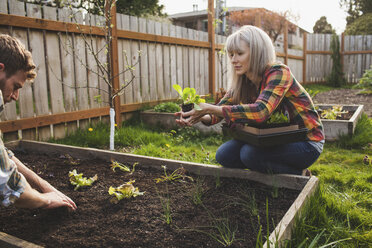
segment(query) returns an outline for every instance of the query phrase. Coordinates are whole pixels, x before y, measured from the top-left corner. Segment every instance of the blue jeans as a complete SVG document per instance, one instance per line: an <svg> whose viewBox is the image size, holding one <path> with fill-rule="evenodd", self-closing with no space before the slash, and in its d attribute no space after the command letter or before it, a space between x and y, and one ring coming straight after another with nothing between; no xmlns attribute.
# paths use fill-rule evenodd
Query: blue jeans
<svg viewBox="0 0 372 248"><path fill-rule="evenodd" d="M321 154L315 148L306 141L298 142L275 146L267 147L256 147L234 139L221 145L216 152L216 159L222 166L232 168L239 168L248 169L264 173L283 174L294 174L301 175L302 170L313 164Z"/></svg>

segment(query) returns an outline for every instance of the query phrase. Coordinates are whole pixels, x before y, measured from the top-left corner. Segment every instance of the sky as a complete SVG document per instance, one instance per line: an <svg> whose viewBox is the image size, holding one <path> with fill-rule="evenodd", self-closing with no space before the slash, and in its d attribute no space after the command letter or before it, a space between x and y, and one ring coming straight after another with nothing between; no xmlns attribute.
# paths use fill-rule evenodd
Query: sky
<svg viewBox="0 0 372 248"><path fill-rule="evenodd" d="M294 23L312 34L315 22L322 16L326 16L327 20L337 32L339 34L345 30L347 12L346 14L345 9L340 7L339 0L226 0L226 7L262 7L275 12L282 12L288 10L293 14L299 17L298 21ZM208 0L159 0L159 4L163 4L165 7L165 12L169 15L180 13L193 11L193 5L198 4L198 10L207 10Z"/></svg>

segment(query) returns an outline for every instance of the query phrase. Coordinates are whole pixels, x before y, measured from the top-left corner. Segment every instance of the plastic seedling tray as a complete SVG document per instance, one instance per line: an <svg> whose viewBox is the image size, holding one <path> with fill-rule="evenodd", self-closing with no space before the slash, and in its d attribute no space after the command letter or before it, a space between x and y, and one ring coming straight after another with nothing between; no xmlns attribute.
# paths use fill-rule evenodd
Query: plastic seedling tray
<svg viewBox="0 0 372 248"><path fill-rule="evenodd" d="M264 128L260 128L247 126L243 127L240 126L232 127L223 126L223 133L236 139L255 146L264 147L284 144L301 141L305 141L308 130L307 128L299 128L298 125L288 125L286 126L273 127L267 126Z"/></svg>

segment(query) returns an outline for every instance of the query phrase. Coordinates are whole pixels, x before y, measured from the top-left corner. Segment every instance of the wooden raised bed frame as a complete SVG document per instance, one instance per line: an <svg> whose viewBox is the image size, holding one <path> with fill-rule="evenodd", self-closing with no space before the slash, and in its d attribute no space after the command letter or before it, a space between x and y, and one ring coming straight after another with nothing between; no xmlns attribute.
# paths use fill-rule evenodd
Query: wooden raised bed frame
<svg viewBox="0 0 372 248"><path fill-rule="evenodd" d="M202 175L208 175L224 177L242 178L272 186L301 190L301 192L283 217L270 236L270 244L280 243L291 238L291 233L295 222L295 218L302 214L302 210L309 198L315 191L318 185L318 178L314 176L309 177L283 174L277 175L269 175L241 169L232 169L211 165L174 160L136 155L109 151L91 148L85 148L54 144L42 142L30 141L21 141L8 142L6 145L9 149L21 148L27 151L39 152L44 153L49 152L54 153L69 154L75 158L100 158L108 161L112 160L124 160L129 163L138 162L141 166L148 167L153 167L162 170L161 165L166 164L168 168L174 170L182 166L188 171ZM5 245L8 247L41 247L7 234L0 232L0 246ZM266 241L263 247L268 246Z"/></svg>

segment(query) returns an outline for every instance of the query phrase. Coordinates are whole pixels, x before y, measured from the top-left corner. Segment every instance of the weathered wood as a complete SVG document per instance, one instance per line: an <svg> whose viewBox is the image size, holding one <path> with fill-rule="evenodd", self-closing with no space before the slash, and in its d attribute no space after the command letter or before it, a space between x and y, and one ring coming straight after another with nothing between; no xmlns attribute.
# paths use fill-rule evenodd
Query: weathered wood
<svg viewBox="0 0 372 248"><path fill-rule="evenodd" d="M5 233L4 232L0 232L0 247L19 248L40 248L42 247L26 241L13 236Z"/></svg>
<svg viewBox="0 0 372 248"><path fill-rule="evenodd" d="M176 51L177 61L176 65L177 75L177 81L176 83L180 85L183 89L184 85L183 76L183 62L182 46L177 46ZM180 26L176 26L176 37L182 37L182 30Z"/></svg>
<svg viewBox="0 0 372 248"><path fill-rule="evenodd" d="M163 66L163 53L162 44L156 43L155 47L156 65L156 72L157 98L155 99L164 99L165 97L163 71L164 73ZM156 22L155 25L155 34L160 35L162 31L161 30L161 23Z"/></svg>
<svg viewBox="0 0 372 248"><path fill-rule="evenodd" d="M175 45L171 45L170 48L170 72L171 80L170 78L171 84L172 86L177 83L177 48ZM174 25L170 25L170 36L172 37L176 37L176 28ZM179 96L178 95L176 91L171 87L171 98L175 98Z"/></svg>
<svg viewBox="0 0 372 248"><path fill-rule="evenodd" d="M293 229L295 223L296 217L303 215L303 210L310 197L314 194L318 186L319 182L318 178L312 176L306 184L297 198L286 213L269 237L269 241L265 242L266 243L262 246L267 248L270 247L276 247L277 243L281 248L283 244L284 246L284 241L291 239L291 233Z"/></svg>
<svg viewBox="0 0 372 248"><path fill-rule="evenodd" d="M157 83L156 78L157 80L157 75L156 66L157 62L156 53L156 47L154 43L149 43L148 50L149 66L148 70L149 72L150 100L153 101L158 99L158 94L157 89L158 91ZM153 34L155 33L155 22L151 20L148 20L147 25L148 23L148 30L147 28L148 33Z"/></svg>
<svg viewBox="0 0 372 248"><path fill-rule="evenodd" d="M214 18L215 14L214 7L214 1L212 0L208 0L208 40L210 44L209 55L209 59L208 57L209 63L209 74L208 72L209 78L209 94L214 95L216 91L216 87L215 82L216 82L215 77L215 35L213 23Z"/></svg>
<svg viewBox="0 0 372 248"><path fill-rule="evenodd" d="M142 100L141 96L140 77L140 64L135 65L140 58L139 55L139 41L133 40L131 44L131 57L129 58L128 59L131 64L132 67L136 67L134 69L134 74L135 78L133 80L132 85L133 97L133 101L134 103L143 101ZM130 30L133 31L137 32L139 31L138 22L138 18L133 16L130 16Z"/></svg>
<svg viewBox="0 0 372 248"><path fill-rule="evenodd" d="M182 49L183 67L182 65L183 73L183 87L190 87L189 74L189 60L188 47L184 46L183 45ZM182 32L181 34L183 38L187 37L188 35L188 29L183 27L181 27Z"/></svg>
<svg viewBox="0 0 372 248"><path fill-rule="evenodd" d="M150 101L150 91L149 70L148 72L149 67L148 46L148 42L146 41L141 41L140 44L141 57L140 62L140 68L141 74L140 78L141 82L141 93L142 101ZM143 18L139 18L139 32L146 33L146 28L147 20Z"/></svg>
<svg viewBox="0 0 372 248"><path fill-rule="evenodd" d="M7 3L7 1L0 1L0 13L7 14L8 14Z"/></svg>
<svg viewBox="0 0 372 248"><path fill-rule="evenodd" d="M127 53L127 52L124 47L124 39L119 38L118 41L118 60L120 73L121 72L119 76L120 85L124 85L125 83L125 76L124 72L126 68L125 63L125 57ZM129 18L124 18L126 17L122 14L117 14L117 21L118 29L130 28L129 27ZM124 90L120 96L119 96L121 105L122 104L124 104L127 97L125 97L125 92Z"/></svg>
<svg viewBox="0 0 372 248"><path fill-rule="evenodd" d="M170 51L170 47L168 44L164 44L163 47L163 60L164 80L164 98L167 99L172 98L172 94L173 88L171 87L170 60L171 62ZM170 29L169 24L163 22L162 27L162 35L169 36L170 32L169 27Z"/></svg>

